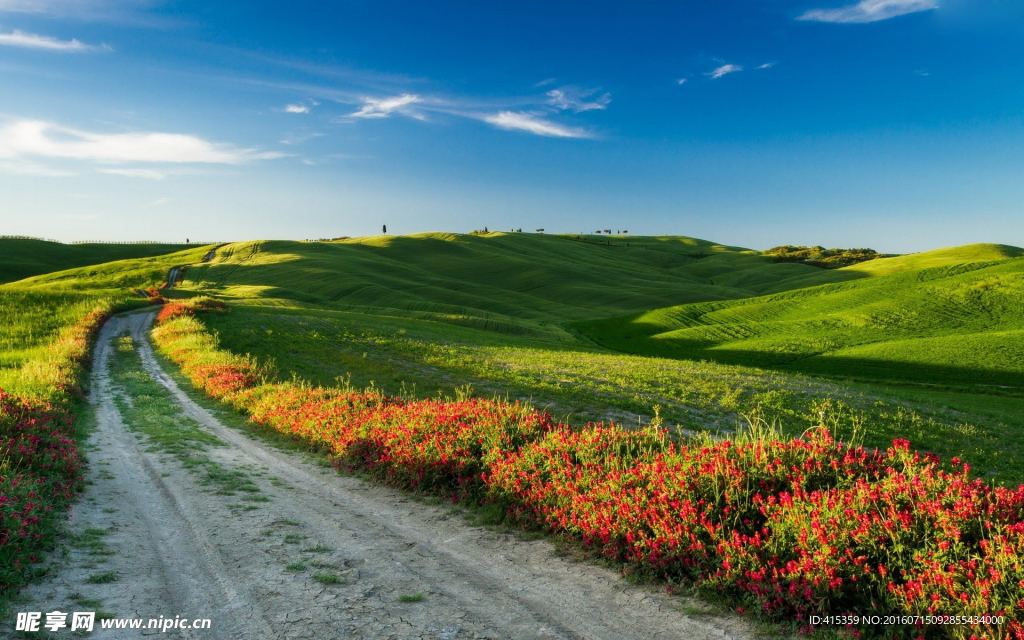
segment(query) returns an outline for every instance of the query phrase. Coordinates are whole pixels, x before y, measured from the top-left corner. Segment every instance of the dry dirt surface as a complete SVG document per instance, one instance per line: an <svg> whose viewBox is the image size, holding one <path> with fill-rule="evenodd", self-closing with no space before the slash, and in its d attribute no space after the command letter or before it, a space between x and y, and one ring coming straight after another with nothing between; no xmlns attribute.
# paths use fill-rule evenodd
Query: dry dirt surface
<svg viewBox="0 0 1024 640"><path fill-rule="evenodd" d="M680 606L686 603L653 587L628 586L613 570L557 556L552 543L469 526L449 508L421 504L403 493L339 474L298 453L284 451L226 426L192 400L159 368L147 340L153 314L113 318L103 329L97 348L91 399L97 410L99 424L90 441L90 488L72 512L69 550L60 570L24 591L25 601L13 607L19 611L86 611L96 608L122 618L210 618L209 630L167 630L178 637L230 639L313 638L438 638L692 639L753 637L748 625L735 616L685 615ZM122 421L109 371L114 337L131 333L148 374L169 390L181 411L227 445L208 450L221 469L244 471L259 488L261 500L244 505L211 490L177 458L150 447ZM101 630L98 622L89 637L126 638L161 636L160 630ZM67 628L51 637L75 637ZM14 633L7 621L0 633Z"/></svg>

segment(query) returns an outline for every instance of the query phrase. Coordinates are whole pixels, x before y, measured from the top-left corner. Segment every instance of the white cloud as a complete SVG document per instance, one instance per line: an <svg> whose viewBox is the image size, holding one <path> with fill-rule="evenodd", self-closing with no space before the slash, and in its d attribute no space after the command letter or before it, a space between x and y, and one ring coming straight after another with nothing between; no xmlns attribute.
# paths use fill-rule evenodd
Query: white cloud
<svg viewBox="0 0 1024 640"><path fill-rule="evenodd" d="M290 104L285 107L285 112L289 113L298 114L305 114L310 113L310 109L308 106L301 104Z"/></svg>
<svg viewBox="0 0 1024 640"><path fill-rule="evenodd" d="M239 164L253 160L278 158L285 154L273 152L263 152L253 149L241 149L227 144L213 143L194 136L182 134L139 132L110 134L81 131L38 120L16 120L0 128L0 158L16 158L27 156L95 161L106 163L134 162Z"/></svg>
<svg viewBox="0 0 1024 640"><path fill-rule="evenodd" d="M127 168L111 168L107 169L98 169L99 172L107 174L135 178L139 178L159 180L166 178L168 174L165 172L149 169Z"/></svg>
<svg viewBox="0 0 1024 640"><path fill-rule="evenodd" d="M18 29L8 33L0 33L0 45L63 52L82 52L102 48L110 49L108 47L98 47L84 44L76 39L65 41L59 40L52 37L22 32Z"/></svg>
<svg viewBox="0 0 1024 640"><path fill-rule="evenodd" d="M938 6L934 0L863 0L857 4L831 9L812 9L799 16L797 20L837 23L868 23L884 20L903 15L934 9Z"/></svg>
<svg viewBox="0 0 1024 640"><path fill-rule="evenodd" d="M349 117L370 118L385 118L396 112L414 117L423 118L407 108L412 105L423 101L418 95L408 94L402 95L383 99L363 98L364 105L359 111L352 113Z"/></svg>
<svg viewBox="0 0 1024 640"><path fill-rule="evenodd" d="M717 79L729 74L744 70L742 66L733 64L724 64L711 71L706 74L712 79Z"/></svg>
<svg viewBox="0 0 1024 640"><path fill-rule="evenodd" d="M611 100L610 94L606 93L594 99L587 101L597 90L582 90L571 87L564 87L560 89L551 90L546 93L549 99L548 104L560 110L572 110L578 113L585 111L606 109Z"/></svg>
<svg viewBox="0 0 1024 640"><path fill-rule="evenodd" d="M774 62L771 62L760 65L755 68L759 70L763 69L767 69L772 67L776 64Z"/></svg>
<svg viewBox="0 0 1024 640"><path fill-rule="evenodd" d="M551 137L574 138L590 138L594 136L585 130L578 128L564 126L538 117L533 114L521 112L502 111L495 115L484 117L484 121L503 129L524 131L538 135Z"/></svg>
<svg viewBox="0 0 1024 640"><path fill-rule="evenodd" d="M687 79L686 78L682 78L677 81L677 84L682 85L686 83L687 81Z"/></svg>

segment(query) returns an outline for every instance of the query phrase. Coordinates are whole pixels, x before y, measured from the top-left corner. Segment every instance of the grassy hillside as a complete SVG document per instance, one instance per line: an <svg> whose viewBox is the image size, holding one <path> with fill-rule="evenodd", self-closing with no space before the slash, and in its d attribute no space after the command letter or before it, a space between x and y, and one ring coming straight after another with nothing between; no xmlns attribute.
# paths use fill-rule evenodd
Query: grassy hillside
<svg viewBox="0 0 1024 640"><path fill-rule="evenodd" d="M131 288L152 286L162 283L171 267L199 261L211 247L198 247L165 255L112 262L51 273L0 286L0 388L10 391L20 390L21 366L39 356L60 331L76 323L91 310L144 301L131 292Z"/></svg>
<svg viewBox="0 0 1024 640"><path fill-rule="evenodd" d="M295 305L264 306L238 300L228 314L204 316L203 320L217 333L222 347L273 364L285 380L294 376L314 384L335 386L339 378L359 388L372 384L388 393L414 398L454 395L468 384L476 395L525 400L575 424L611 419L628 425L647 424L657 407L667 423L691 431L732 431L741 423L740 415L758 411L792 435L824 421L844 437L850 437L856 429L867 444L884 448L896 437L908 438L918 446L948 458L957 455L968 460L989 477L1002 482L1024 481L1018 459L1024 455L1024 434L1019 413L990 410L1001 401L1015 398L992 398L976 405L962 398L931 397L907 398L881 386L863 389L795 374L739 366L612 353L585 343L556 343L426 320L372 315Z"/></svg>
<svg viewBox="0 0 1024 640"><path fill-rule="evenodd" d="M872 277L870 262L853 269L825 270L803 264L777 262L755 252L688 238L612 238L494 233L480 236L444 234L366 238L324 243L266 241L225 245L211 263L199 264L208 246L167 255L114 262L51 273L0 287L0 309L4 309L2 388L15 378L19 367L79 313L99 300L131 300L130 289L162 283L170 267L188 264L184 282L170 297L211 293L235 302L233 313L209 319L227 348L275 361L282 373L325 385L348 375L357 386L374 383L392 392L423 397L471 383L478 391L528 399L574 421L612 419L630 423L650 419L657 405L665 418L685 429L733 429L741 413L759 409L795 432L821 420L821 411L848 433L860 424L868 444L882 446L894 437L907 437L944 455L967 455L998 480L1016 479L1014 460L1024 453L1018 418L1012 408L992 413L969 397L908 399L882 387L862 389L769 370L610 353L571 329L575 321L585 329L610 316L648 317L646 339L660 347L645 355L665 355L662 333L687 328L673 324L680 308L743 314L775 306L792 314L782 319L792 323L832 309L836 299L814 303L826 291L842 297L855 315L902 295L917 311L940 298L924 289L947 284L964 295L964 307L978 310L973 332L994 337L988 315L1012 316L1016 299L1001 293L1016 276L1018 260L973 248L956 264ZM819 338L842 339L844 329L875 326L861 322L822 324ZM803 283L818 284L816 288L763 296L758 294ZM1005 323L1010 361L1016 327ZM908 260L934 260L925 253L885 269L898 272ZM940 339L950 327L941 324L925 337Z"/></svg>
<svg viewBox="0 0 1024 640"><path fill-rule="evenodd" d="M905 381L965 387L983 386L1024 391L1024 262L1022 249L1000 245L973 245L868 262L838 270L875 276L848 282L826 285L741 300L687 304L610 319L577 323L574 327L603 346L630 353L788 369L808 373L876 380Z"/></svg>
<svg viewBox="0 0 1024 640"><path fill-rule="evenodd" d="M409 236L382 236L323 243L268 241L231 244L221 249L212 263L189 270L184 287L238 299L260 298L266 305L282 300L340 309L428 319L454 324L563 341L573 339L557 324L574 320L603 317L686 302L735 299L750 296L789 280L815 278L826 283L864 276L832 272L801 264L779 264L755 252L685 237L608 237L489 233L481 236L434 233Z"/></svg>
<svg viewBox="0 0 1024 640"><path fill-rule="evenodd" d="M70 245L51 241L19 238L0 238L0 284L7 283L42 274L79 267L127 259L157 256L179 251L185 246L178 244L115 244L95 243Z"/></svg>

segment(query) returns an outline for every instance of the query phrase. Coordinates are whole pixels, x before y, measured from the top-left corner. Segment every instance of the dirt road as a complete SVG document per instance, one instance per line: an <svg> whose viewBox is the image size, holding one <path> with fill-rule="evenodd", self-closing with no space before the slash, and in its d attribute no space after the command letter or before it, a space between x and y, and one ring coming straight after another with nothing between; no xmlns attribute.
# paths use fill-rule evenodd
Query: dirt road
<svg viewBox="0 0 1024 640"><path fill-rule="evenodd" d="M340 475L297 454L282 451L225 426L181 391L154 360L146 337L152 314L115 318L103 329L97 349L92 397L98 413L98 427L91 440L90 489L72 513L73 542L63 570L25 591L27 601L14 609L48 612L100 609L121 618L210 618L210 629L167 631L187 638L439 638L557 638L618 639L751 637L748 627L736 617L691 617L681 613L680 602L651 587L628 586L612 570L555 556L553 544L471 527L444 507L423 505L398 492ZM260 501L245 505L217 493L181 460L151 446L123 423L109 369L114 337L126 333L133 335L146 372L169 390L177 408L227 445L208 450L219 469L244 473L258 486ZM99 630L90 636L117 638L144 637L161 631Z"/></svg>

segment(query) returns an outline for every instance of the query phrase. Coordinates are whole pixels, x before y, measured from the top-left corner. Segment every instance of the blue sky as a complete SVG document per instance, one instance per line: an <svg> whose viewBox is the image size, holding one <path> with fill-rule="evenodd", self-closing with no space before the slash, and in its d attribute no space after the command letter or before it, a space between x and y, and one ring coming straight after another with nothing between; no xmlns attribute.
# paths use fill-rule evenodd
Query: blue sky
<svg viewBox="0 0 1024 640"><path fill-rule="evenodd" d="M546 228L549 233L628 229L631 234L684 234L760 249L783 243L861 246L898 253L984 240L1024 246L1024 4L1018 0L775 0L716 2L333 2L158 2L146 0L0 0L0 232L73 240L310 238L377 234L384 223L392 233Z"/></svg>

